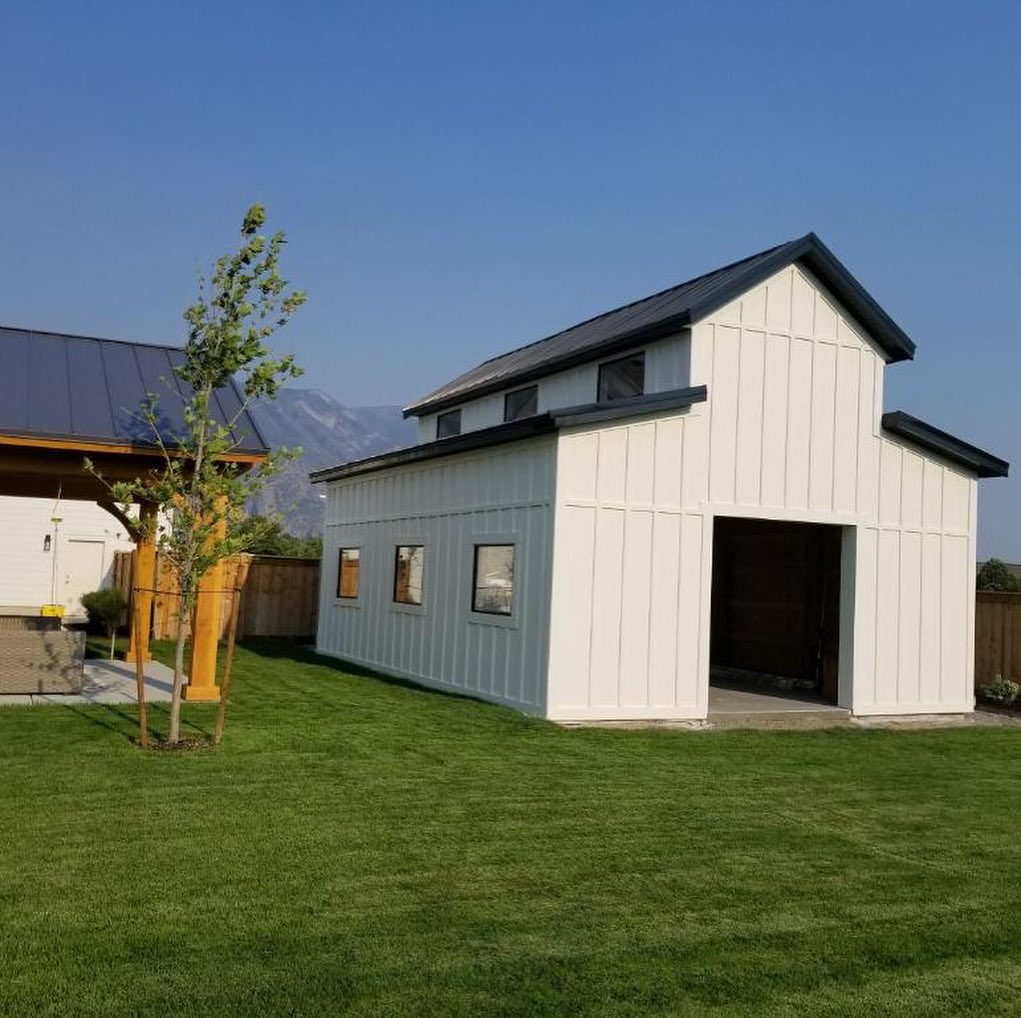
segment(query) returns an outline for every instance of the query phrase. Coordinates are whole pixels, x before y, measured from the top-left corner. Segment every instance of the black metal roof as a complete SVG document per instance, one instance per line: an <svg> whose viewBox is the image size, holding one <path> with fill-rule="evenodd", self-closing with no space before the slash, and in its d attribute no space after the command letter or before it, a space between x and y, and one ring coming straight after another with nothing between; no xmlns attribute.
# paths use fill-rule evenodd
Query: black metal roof
<svg viewBox="0 0 1021 1018"><path fill-rule="evenodd" d="M882 415L882 425L885 430L898 437L907 440L928 451L937 453L948 460L975 472L979 478L1008 476L1009 463L956 437L938 429L902 411L893 411Z"/></svg>
<svg viewBox="0 0 1021 1018"><path fill-rule="evenodd" d="M891 362L913 358L915 345L813 232L802 237L777 246L603 314L538 341L482 363L407 407L404 416L422 416L515 384L523 384L558 370L668 336L705 317L795 261L808 267L860 323L885 352Z"/></svg>
<svg viewBox="0 0 1021 1018"><path fill-rule="evenodd" d="M697 386L606 402L589 404L550 411L519 420L469 432L460 435L408 447L314 472L309 475L313 483L321 483L374 472L393 467L480 449L547 434L568 426L594 423L684 408L707 399L707 386Z"/></svg>
<svg viewBox="0 0 1021 1018"><path fill-rule="evenodd" d="M180 348L0 326L0 434L141 447L155 447L152 429L139 412L148 393L157 397L161 437L167 444L174 442L183 431L183 401L192 391L173 369L183 361L184 353ZM260 455L268 448L248 410L242 412L234 428L235 452ZM224 425L234 418L242 406L242 397L233 381L229 386L215 391L211 416Z"/></svg>

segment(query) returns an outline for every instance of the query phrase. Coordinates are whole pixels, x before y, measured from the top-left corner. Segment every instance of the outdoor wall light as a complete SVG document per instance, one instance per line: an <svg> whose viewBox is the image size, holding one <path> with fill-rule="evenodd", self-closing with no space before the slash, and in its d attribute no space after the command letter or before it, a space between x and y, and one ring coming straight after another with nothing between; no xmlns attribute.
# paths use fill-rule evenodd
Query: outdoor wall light
<svg viewBox="0 0 1021 1018"><path fill-rule="evenodd" d="M43 548L44 553L50 551L51 547L51 535L49 534L44 535Z"/></svg>

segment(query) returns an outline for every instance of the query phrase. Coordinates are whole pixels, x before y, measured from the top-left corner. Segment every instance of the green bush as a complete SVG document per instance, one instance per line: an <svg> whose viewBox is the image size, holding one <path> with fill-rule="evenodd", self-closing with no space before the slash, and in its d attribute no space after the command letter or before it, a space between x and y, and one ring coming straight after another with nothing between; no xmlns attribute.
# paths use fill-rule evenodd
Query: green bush
<svg viewBox="0 0 1021 1018"><path fill-rule="evenodd" d="M991 683L980 687L979 692L982 697L991 702L1003 705L1010 705L1016 700L1021 689L1018 683L1002 677L1002 675L996 675Z"/></svg>
<svg viewBox="0 0 1021 1018"><path fill-rule="evenodd" d="M1002 592L1021 592L1021 579L1012 573L1003 561L995 558L991 558L981 565L977 577L977 589L982 590Z"/></svg>
<svg viewBox="0 0 1021 1018"><path fill-rule="evenodd" d="M104 588L81 595L81 603L87 612L91 625L104 631L111 641L110 659L113 659L116 632L128 603L119 590L112 588Z"/></svg>

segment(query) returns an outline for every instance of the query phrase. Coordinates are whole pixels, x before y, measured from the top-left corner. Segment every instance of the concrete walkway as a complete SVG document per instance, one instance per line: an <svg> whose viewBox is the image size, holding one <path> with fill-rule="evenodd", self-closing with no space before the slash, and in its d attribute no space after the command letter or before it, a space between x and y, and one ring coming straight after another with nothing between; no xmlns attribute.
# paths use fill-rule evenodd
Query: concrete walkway
<svg viewBox="0 0 1021 1018"><path fill-rule="evenodd" d="M65 705L96 704L134 704L136 700L135 664L117 660L88 659L85 663L84 674L84 684L81 694L20 694L0 695L0 706L29 706L47 704ZM152 660L145 665L145 689L147 702L170 702L173 680L173 670L158 661Z"/></svg>

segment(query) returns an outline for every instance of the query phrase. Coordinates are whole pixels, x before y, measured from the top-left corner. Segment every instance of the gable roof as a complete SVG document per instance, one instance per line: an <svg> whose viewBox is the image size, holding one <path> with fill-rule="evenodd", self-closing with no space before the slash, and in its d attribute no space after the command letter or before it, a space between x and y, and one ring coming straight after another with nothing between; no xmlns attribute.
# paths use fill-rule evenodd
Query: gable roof
<svg viewBox="0 0 1021 1018"><path fill-rule="evenodd" d="M803 264L825 285L879 345L891 362L913 358L915 345L813 232L598 316L533 343L486 361L405 408L405 416L420 416L517 384L523 385L550 373L665 337L697 322L792 263Z"/></svg>
<svg viewBox="0 0 1021 1018"><path fill-rule="evenodd" d="M157 397L162 439L170 444L184 431L183 400L192 390L173 370L184 361L184 351L178 348L0 326L0 435L38 438L142 449L156 448L150 425L140 416L140 406L150 392ZM268 448L247 408L240 414L234 428L235 454L264 455ZM242 406L242 398L234 382L214 393L211 416L223 425L236 416Z"/></svg>

